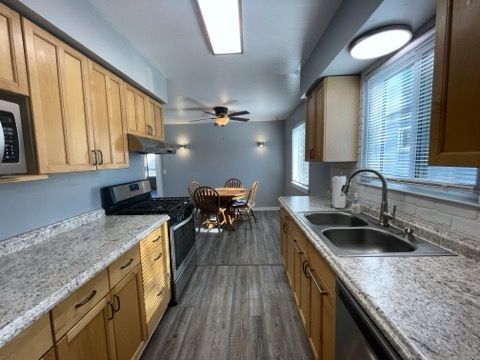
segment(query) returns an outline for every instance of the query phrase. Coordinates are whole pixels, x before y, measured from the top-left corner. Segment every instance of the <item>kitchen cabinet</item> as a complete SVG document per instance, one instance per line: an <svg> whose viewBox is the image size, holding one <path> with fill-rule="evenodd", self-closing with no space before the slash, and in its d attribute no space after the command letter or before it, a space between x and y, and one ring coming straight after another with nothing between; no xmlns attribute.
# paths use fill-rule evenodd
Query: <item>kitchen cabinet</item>
<svg viewBox="0 0 480 360"><path fill-rule="evenodd" d="M478 104L480 77L478 66L480 62L480 2L465 0L438 0L437 4L436 19L436 37L433 82L430 134L429 165L464 166L480 166L480 108Z"/></svg>
<svg viewBox="0 0 480 360"><path fill-rule="evenodd" d="M56 343L56 347L59 360L81 360L86 359L97 360L103 360L107 359L114 360L116 356L114 338L113 322L114 312L113 306L108 295L102 299Z"/></svg>
<svg viewBox="0 0 480 360"><path fill-rule="evenodd" d="M91 86L91 92L92 116L94 131L94 148L97 156L97 168L117 168L128 167L128 150L126 124L126 119L122 94L123 81L122 80L94 62L89 61L89 74Z"/></svg>
<svg viewBox="0 0 480 360"><path fill-rule="evenodd" d="M124 89L125 95L126 106L127 124L127 131L133 133L143 135L148 135L146 124L147 125L146 117L147 113L146 107L147 105L147 97L142 93L136 89L129 85L126 85Z"/></svg>
<svg viewBox="0 0 480 360"><path fill-rule="evenodd" d="M25 56L23 46L23 39L20 18L19 14L15 12L6 6L0 3L0 89L18 94L29 95Z"/></svg>
<svg viewBox="0 0 480 360"><path fill-rule="evenodd" d="M335 275L301 230L292 220L289 224L288 233L288 240L290 244L292 260L288 259L286 267L287 273L292 280L290 284L297 306L301 320L303 324L315 359L334 359L335 350ZM280 212L286 214L286 211L282 208Z"/></svg>
<svg viewBox="0 0 480 360"><path fill-rule="evenodd" d="M149 337L151 335L167 308L171 297L171 286L170 257L168 234L168 225L164 224L153 232L140 242L141 265L143 276L145 315Z"/></svg>
<svg viewBox="0 0 480 360"><path fill-rule="evenodd" d="M281 218L280 221L281 229L280 244L281 258L284 265L286 268L288 261L288 256L287 258L288 250L288 229L289 225L288 223L290 220L289 216L283 208L281 208L280 211Z"/></svg>
<svg viewBox="0 0 480 360"><path fill-rule="evenodd" d="M350 162L357 161L358 157L359 106L360 82L358 76L332 76L323 78L315 88L308 96L306 100L305 161L342 162Z"/></svg>
<svg viewBox="0 0 480 360"><path fill-rule="evenodd" d="M32 112L39 170L42 173L50 173L71 171L94 170L95 166L93 147L93 131L91 121L88 93L87 60L83 55L64 44L48 33L24 18L24 30L28 72L29 71Z"/></svg>
<svg viewBox="0 0 480 360"><path fill-rule="evenodd" d="M129 360L133 358L138 358L143 348L146 338L146 332L144 318L142 276L140 267L137 265L127 276L115 286L111 292L114 309L113 325L115 336L115 345L117 356L117 360Z"/></svg>
<svg viewBox="0 0 480 360"><path fill-rule="evenodd" d="M0 360L13 360L36 359L54 360L55 353L49 350L53 348L53 341L50 323L50 319L48 314L46 314L4 346L0 348Z"/></svg>
<svg viewBox="0 0 480 360"><path fill-rule="evenodd" d="M147 99L146 120L146 127L147 135L154 136L162 139L164 138L163 129L163 112L161 104L150 98Z"/></svg>

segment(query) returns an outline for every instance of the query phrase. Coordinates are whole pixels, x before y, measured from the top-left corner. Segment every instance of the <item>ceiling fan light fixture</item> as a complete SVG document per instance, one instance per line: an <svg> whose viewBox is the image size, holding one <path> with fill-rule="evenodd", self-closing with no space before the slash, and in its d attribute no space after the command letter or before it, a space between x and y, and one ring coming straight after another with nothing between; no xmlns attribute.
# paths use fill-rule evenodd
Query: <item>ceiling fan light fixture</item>
<svg viewBox="0 0 480 360"><path fill-rule="evenodd" d="M352 57L362 60L371 59L383 56L398 50L411 40L412 36L412 32L409 26L405 25L391 25L389 26L381 27L367 32L361 35L351 42L349 50Z"/></svg>
<svg viewBox="0 0 480 360"><path fill-rule="evenodd" d="M196 0L205 26L211 48L214 55L225 54L239 54L243 52L242 45L241 14L240 10L241 6L240 0Z"/></svg>
<svg viewBox="0 0 480 360"><path fill-rule="evenodd" d="M229 123L230 119L229 117L225 115L226 116L217 117L215 120L215 125L223 127Z"/></svg>

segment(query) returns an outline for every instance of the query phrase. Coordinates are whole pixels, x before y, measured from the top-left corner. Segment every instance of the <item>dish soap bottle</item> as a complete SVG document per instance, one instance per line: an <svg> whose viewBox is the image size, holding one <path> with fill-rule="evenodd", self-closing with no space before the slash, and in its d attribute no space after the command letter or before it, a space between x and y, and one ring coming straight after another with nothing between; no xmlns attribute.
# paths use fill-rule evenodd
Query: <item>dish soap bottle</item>
<svg viewBox="0 0 480 360"><path fill-rule="evenodd" d="M351 208L351 212L357 214L361 212L361 207L359 201L359 196L357 192L356 191L353 195L352 199Z"/></svg>

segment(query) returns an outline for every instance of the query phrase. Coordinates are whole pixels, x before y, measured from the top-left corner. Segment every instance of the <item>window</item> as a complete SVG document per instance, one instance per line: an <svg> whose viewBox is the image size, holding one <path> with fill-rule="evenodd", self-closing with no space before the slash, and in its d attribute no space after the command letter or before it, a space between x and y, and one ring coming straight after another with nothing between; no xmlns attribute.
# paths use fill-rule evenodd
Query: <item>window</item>
<svg viewBox="0 0 480 360"><path fill-rule="evenodd" d="M383 65L366 75L363 83L364 105L364 112L363 165L380 171L388 177L396 179L434 183L448 183L471 186L475 186L477 179L477 168L444 167L428 166L429 134L434 48L434 35L433 33L413 49L392 62Z"/></svg>
<svg viewBox="0 0 480 360"><path fill-rule="evenodd" d="M301 123L295 127L292 131L292 184L300 187L305 190L309 189L308 188L309 182L309 164L304 160L305 152L305 123Z"/></svg>
<svg viewBox="0 0 480 360"><path fill-rule="evenodd" d="M156 154L147 154L145 158L145 164L146 176L149 177L156 177Z"/></svg>

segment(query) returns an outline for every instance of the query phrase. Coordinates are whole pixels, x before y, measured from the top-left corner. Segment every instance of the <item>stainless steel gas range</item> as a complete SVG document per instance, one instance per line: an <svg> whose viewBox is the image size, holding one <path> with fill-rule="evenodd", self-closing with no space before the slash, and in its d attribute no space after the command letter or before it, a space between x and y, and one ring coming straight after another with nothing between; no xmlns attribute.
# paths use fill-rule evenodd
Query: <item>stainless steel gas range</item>
<svg viewBox="0 0 480 360"><path fill-rule="evenodd" d="M172 277L172 304L176 304L178 301L195 268L196 260L194 215L194 206L189 197L175 197L153 198L151 194L151 188L148 180L140 180L127 183L106 187L101 189L102 201L102 205L105 210L107 215L139 215L166 214L170 216L169 226L170 238L170 250Z"/></svg>

